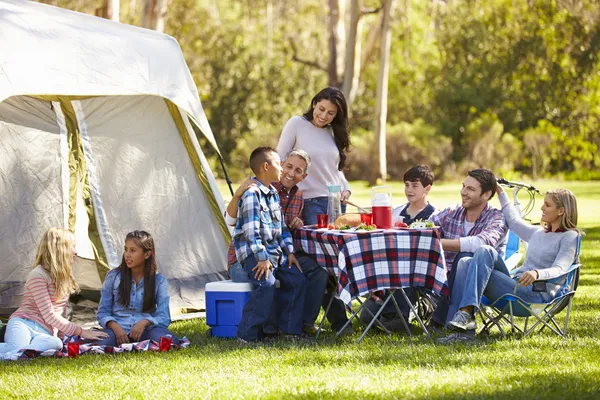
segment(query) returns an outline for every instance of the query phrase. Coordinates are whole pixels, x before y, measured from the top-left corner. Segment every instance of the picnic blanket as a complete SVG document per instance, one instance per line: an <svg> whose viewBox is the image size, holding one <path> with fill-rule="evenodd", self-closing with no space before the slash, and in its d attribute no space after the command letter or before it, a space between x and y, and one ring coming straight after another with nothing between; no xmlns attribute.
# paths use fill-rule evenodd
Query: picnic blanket
<svg viewBox="0 0 600 400"><path fill-rule="evenodd" d="M14 361L15 360L26 360L38 357L48 357L61 358L68 357L68 343L79 343L79 356L86 354L112 354L145 351L159 351L159 343L149 340L145 340L140 342L130 343L126 343L119 346L100 346L81 342L81 338L77 336L66 336L63 340L63 348L60 350L49 350L44 352L27 349L16 350L8 353L0 354L0 360ZM171 344L170 350L186 348L190 345L190 341L186 337L182 337L179 344Z"/></svg>

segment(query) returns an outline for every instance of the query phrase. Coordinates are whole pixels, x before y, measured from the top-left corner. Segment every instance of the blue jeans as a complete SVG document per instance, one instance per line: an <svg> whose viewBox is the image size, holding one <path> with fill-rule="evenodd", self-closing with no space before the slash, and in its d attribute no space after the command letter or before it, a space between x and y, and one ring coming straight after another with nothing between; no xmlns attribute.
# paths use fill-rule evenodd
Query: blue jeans
<svg viewBox="0 0 600 400"><path fill-rule="evenodd" d="M10 319L7 325L5 336L5 343L0 343L0 353L6 353L23 349L30 349L38 351L57 350L62 349L63 345L62 340L52 334L44 327L38 323L27 319L15 317Z"/></svg>
<svg viewBox="0 0 600 400"><path fill-rule="evenodd" d="M297 255L297 258L301 266L303 273L307 280L306 293L304 304L304 308L302 316L302 323L304 326L311 327L313 326L320 310L329 275L327 271L324 268L320 267L314 259L307 255Z"/></svg>
<svg viewBox="0 0 600 400"><path fill-rule="evenodd" d="M271 319L278 326L280 330L287 334L293 334L298 335L302 333L303 315L305 304L307 285L307 279L304 274L296 266L288 267L288 265L280 265L275 271L275 275L281 286L275 292L275 315L272 315Z"/></svg>
<svg viewBox="0 0 600 400"><path fill-rule="evenodd" d="M265 330L269 333L275 333L277 324L285 333L297 332L297 326L296 315L302 315L302 325L312 327L320 311L323 296L326 288L329 275L326 270L322 268L310 257L304 254L297 254L297 258L301 266L305 280L296 275L297 270L294 266L291 274L284 273L282 277L278 268L275 273L276 277L280 282L280 288L275 290L276 305L274 311L266 324ZM233 282L250 282L248 274L237 261L229 267L229 275ZM282 327L277 321L282 312L288 313L288 321L295 321ZM300 297L304 297L304 303L302 309L298 310L296 305L301 303ZM292 282L288 285L281 285L282 278L284 281L291 278ZM295 304L289 308L280 306L282 301L288 304ZM299 284L305 281L305 288L301 288ZM288 293L283 293L287 288L293 289Z"/></svg>
<svg viewBox="0 0 600 400"><path fill-rule="evenodd" d="M260 280L255 278L255 271L251 271L258 263L254 256L250 255L241 265L246 273L245 282L253 283L254 289L249 294L248 299L243 310L241 319L238 325L237 336L242 339L249 341L257 341L263 338L263 328L268 321L272 314L272 309L274 301L275 289L275 277L273 273L263 275Z"/></svg>
<svg viewBox="0 0 600 400"><path fill-rule="evenodd" d="M312 225L317 223L317 214L327 214L327 209L328 197L324 196L304 200L304 205L302 214L302 218L305 225ZM339 298L334 298L327 316L328 320L334 329L339 329L348 321L345 304ZM322 306L325 310L333 294L331 293L326 293L322 298ZM342 213L345 213L346 209L346 205L342 203L341 208Z"/></svg>
<svg viewBox="0 0 600 400"><path fill-rule="evenodd" d="M154 325L155 326L150 326L145 329L140 338L139 341L149 340L148 339L158 343L161 337L169 335L171 336L173 344L178 344L179 340L173 333L166 328L162 326ZM117 346L117 342L115 334L113 330L109 328L104 328L102 331L108 334L110 337L103 339L93 342L96 345ZM135 341L129 336L130 341L133 342Z"/></svg>
<svg viewBox="0 0 600 400"><path fill-rule="evenodd" d="M432 316L432 321L440 325L445 325L447 318L452 318L454 314L449 314L450 299L452 299L453 288L455 280L457 268L456 267L458 264L460 259L473 256L473 253L467 252L461 252L456 255L453 262L453 266L452 270L448 273L447 278L447 282L449 293L448 297L444 296L440 296L438 300L436 308Z"/></svg>
<svg viewBox="0 0 600 400"><path fill-rule="evenodd" d="M476 251L471 259L463 259L460 263L455 264L456 274L451 302L447 319L451 319L458 310L465 307L472 306L478 309L483 294L491 301L494 301L503 295L514 292L517 286L516 294L526 302L543 303L544 299L541 293L532 291L532 285L522 287L512 278L502 258L494 248L489 246L483 246ZM514 309L516 313L524 309L515 303Z"/></svg>
<svg viewBox="0 0 600 400"><path fill-rule="evenodd" d="M287 264L274 269L274 273L270 273L268 278L263 276L259 281L255 277L255 271L251 270L258 264L256 259L252 254L243 262L243 268L246 273L245 277L238 271L234 271L232 277L241 278L254 285L254 290L250 292L248 300L243 310L242 317L238 327L237 336L245 340L252 341L260 340L265 333L276 333L278 328L288 334L300 334L302 330L302 317L306 292L306 277L294 266L289 269ZM275 277L280 281L280 289L275 291Z"/></svg>

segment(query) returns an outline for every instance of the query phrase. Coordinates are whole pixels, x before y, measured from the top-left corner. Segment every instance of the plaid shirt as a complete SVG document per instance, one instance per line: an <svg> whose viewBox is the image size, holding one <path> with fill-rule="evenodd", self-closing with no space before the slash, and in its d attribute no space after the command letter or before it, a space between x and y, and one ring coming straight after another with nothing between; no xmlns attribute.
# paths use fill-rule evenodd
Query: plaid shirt
<svg viewBox="0 0 600 400"><path fill-rule="evenodd" d="M279 181L271 185L276 189L280 199L281 206L284 216L284 220L287 226L289 226L292 220L297 217L301 218L302 211L304 202L302 193L296 185L289 191ZM229 266L237 262L237 258L234 245L232 240L228 250L228 266Z"/></svg>
<svg viewBox="0 0 600 400"><path fill-rule="evenodd" d="M432 215L430 219L436 226L440 226L444 239L457 239L469 236L477 236L484 244L496 248L503 258L506 246L508 227L506 224L502 211L494 208L487 204L485 208L479 217L475 222L473 228L468 232L464 232L464 226L466 209L460 205L449 207L439 212ZM444 251L448 271L452 270L454 258L459 253L450 251Z"/></svg>
<svg viewBox="0 0 600 400"><path fill-rule="evenodd" d="M274 267L286 263L286 253L282 249L287 249L287 254L294 253L292 238L288 229L283 220L283 215L278 194L273 187L268 187L257 181L258 186L249 188L242 196L239 203L238 217L234 233L233 242L237 258L242 264L248 256L254 255L258 261L270 260Z"/></svg>

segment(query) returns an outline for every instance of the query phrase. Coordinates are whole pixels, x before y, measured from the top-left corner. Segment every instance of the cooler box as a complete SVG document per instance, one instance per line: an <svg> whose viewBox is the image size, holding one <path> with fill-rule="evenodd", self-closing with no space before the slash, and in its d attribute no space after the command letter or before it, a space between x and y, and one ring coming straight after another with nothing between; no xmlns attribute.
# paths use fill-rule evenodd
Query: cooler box
<svg viewBox="0 0 600 400"><path fill-rule="evenodd" d="M225 281L211 282L206 284L205 288L206 304L206 323L212 328L212 336L219 337L227 337L232 338L236 336L237 328L242 315L243 309L248 299L248 293L254 289L252 283L235 283L230 280Z"/></svg>

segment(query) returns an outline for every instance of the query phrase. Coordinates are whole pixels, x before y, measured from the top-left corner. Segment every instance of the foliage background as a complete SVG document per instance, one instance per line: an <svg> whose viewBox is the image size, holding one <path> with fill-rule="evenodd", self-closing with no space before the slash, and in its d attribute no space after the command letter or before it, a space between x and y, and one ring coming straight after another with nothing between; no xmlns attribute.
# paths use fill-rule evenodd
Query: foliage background
<svg viewBox="0 0 600 400"><path fill-rule="evenodd" d="M600 4L594 0L431 0L425 1L397 0L392 15L392 41L388 106L388 173L390 179L400 179L404 170L414 163L429 163L440 178L452 178L472 167L488 167L505 176L515 173L537 177L557 176L569 179L599 179L600 111ZM210 123L231 175L237 180L246 174L247 155L258 144L275 145L286 120L305 111L313 95L327 84L327 73L321 69L293 60L295 46L299 57L326 65L329 56L327 24L330 12L327 0L169 0L165 31L179 41L197 86ZM349 179L368 179L374 166L374 112L378 61L376 55L366 64L352 109L351 130L353 147L347 172ZM139 25L143 1L120 1L121 22ZM102 0L53 0L44 2L88 13L101 6ZM363 41L375 25L377 14L364 15ZM381 7L380 0L362 0L361 7ZM217 175L223 175L214 155L210 155Z"/></svg>

